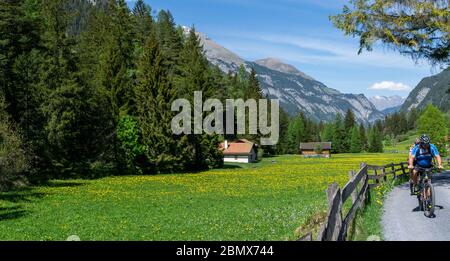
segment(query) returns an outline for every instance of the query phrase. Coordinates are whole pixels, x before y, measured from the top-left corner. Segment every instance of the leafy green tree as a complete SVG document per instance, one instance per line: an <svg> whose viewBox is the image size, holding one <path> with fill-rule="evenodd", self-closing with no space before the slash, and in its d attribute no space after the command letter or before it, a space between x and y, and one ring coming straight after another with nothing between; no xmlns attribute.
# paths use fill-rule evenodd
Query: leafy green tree
<svg viewBox="0 0 450 261"><path fill-rule="evenodd" d="M419 135L424 134L429 135L432 141L438 148L441 153L445 156L446 154L446 136L448 135L448 131L447 120L444 114L438 109L431 104L429 104L425 109L421 115L418 121L418 129Z"/></svg>
<svg viewBox="0 0 450 261"><path fill-rule="evenodd" d="M420 1L376 0L372 1L366 0L350 0L350 6L344 6L342 13L331 17L336 27L344 31L346 35L351 35L360 39L360 53L365 49L370 51L375 43L379 41L405 55L410 55L416 59L423 58L428 60L433 63L449 63L450 42L448 21L449 17L448 5L448 1L436 1L432 0Z"/></svg>
<svg viewBox="0 0 450 261"><path fill-rule="evenodd" d="M351 131L350 146L350 152L353 153L361 153L363 145L362 144L360 132L358 127L356 126L354 126Z"/></svg>
<svg viewBox="0 0 450 261"><path fill-rule="evenodd" d="M142 140L141 133L138 123L134 118L128 115L124 115L120 120L118 125L117 134L118 138L120 141L122 151L124 151L125 157L127 163L127 167L132 171L142 174L143 172L142 166L145 166L146 161L145 158L145 145L142 144Z"/></svg>

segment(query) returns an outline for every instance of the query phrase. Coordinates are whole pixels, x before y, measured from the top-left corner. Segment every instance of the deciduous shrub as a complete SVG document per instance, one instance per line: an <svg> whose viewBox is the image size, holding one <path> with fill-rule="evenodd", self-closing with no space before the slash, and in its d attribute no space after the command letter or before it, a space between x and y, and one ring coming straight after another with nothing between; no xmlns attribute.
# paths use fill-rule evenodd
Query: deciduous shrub
<svg viewBox="0 0 450 261"><path fill-rule="evenodd" d="M6 189L11 186L11 181L15 179L16 177L27 169L28 165L27 161L22 145L22 141L20 136L14 129L4 109L4 103L3 99L0 99L0 191Z"/></svg>

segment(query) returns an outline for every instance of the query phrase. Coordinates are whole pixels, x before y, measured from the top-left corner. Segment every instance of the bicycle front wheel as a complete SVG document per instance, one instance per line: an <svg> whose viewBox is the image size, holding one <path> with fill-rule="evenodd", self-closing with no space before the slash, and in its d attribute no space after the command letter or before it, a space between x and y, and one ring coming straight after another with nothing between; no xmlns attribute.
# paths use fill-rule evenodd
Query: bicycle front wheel
<svg viewBox="0 0 450 261"><path fill-rule="evenodd" d="M429 217L434 217L435 209L435 198L436 198L435 194L435 190L432 184L428 184L426 187L425 193L429 194L428 195L427 200L423 200L423 205L424 203L423 209L424 207L425 216L431 218Z"/></svg>

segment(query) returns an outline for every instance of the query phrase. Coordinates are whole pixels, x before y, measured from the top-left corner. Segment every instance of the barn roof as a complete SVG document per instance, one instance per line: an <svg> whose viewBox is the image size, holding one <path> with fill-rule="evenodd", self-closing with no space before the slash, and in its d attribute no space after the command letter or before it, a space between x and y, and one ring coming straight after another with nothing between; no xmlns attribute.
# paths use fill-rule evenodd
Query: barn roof
<svg viewBox="0 0 450 261"><path fill-rule="evenodd" d="M315 150L315 148L319 145L321 146L323 150L331 150L332 146L332 143L330 142L313 142L309 143L301 143L300 145L300 149L303 150Z"/></svg>

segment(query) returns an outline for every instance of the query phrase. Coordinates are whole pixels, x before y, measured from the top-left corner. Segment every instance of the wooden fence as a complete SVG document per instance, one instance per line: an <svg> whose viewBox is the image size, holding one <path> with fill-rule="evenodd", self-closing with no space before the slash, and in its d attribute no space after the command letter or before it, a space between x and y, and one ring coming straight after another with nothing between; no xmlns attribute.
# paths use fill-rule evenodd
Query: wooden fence
<svg viewBox="0 0 450 261"><path fill-rule="evenodd" d="M385 166L373 166L365 164L361 164L361 168L358 172L350 171L349 176L349 180L345 186L341 189L336 182L332 184L327 188L328 210L328 214L324 224L321 226L317 240L320 241L346 241L348 230L350 225L355 218L358 210L364 208L368 198L370 197L370 190L381 185L383 181L394 180L409 175L408 163L403 162L396 164L393 163ZM352 205L346 214L342 206L351 198ZM313 239L311 233L299 240L303 241L308 241Z"/></svg>

